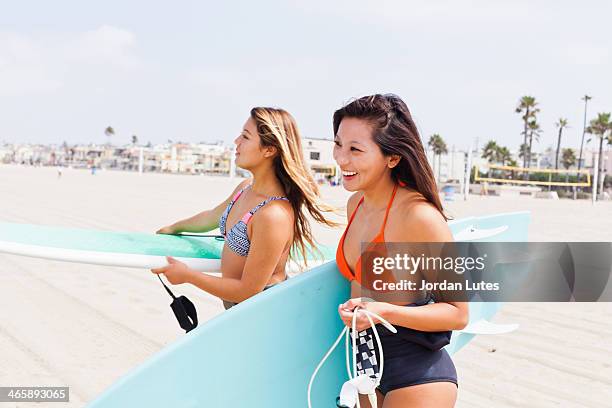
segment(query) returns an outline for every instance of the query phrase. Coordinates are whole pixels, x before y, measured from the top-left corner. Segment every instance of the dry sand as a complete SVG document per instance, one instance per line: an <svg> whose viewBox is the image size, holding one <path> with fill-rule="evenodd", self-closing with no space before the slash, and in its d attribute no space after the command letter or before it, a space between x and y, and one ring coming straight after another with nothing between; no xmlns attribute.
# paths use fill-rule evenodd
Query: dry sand
<svg viewBox="0 0 612 408"><path fill-rule="evenodd" d="M149 271L63 263L0 254L0 386L70 386L71 402L52 406L83 406L130 369L182 335L168 306L169 298ZM510 334L492 337L480 336L454 357L460 376L459 407L593 407L612 406L612 304L508 303L494 319L500 323L520 323L520 330ZM233 184L226 178L132 173L103 171L94 176L83 170L65 170L60 180L55 169L12 166L0 166L0 221L35 223L106 230L149 231L209 207L232 190ZM469 200L446 203L447 211L456 218L529 209L532 213L530 241L612 241L612 202L552 201L527 198L473 197ZM196 302L202 322L223 311L220 301L199 290L183 285L178 290ZM340 206L348 195L342 188L324 187L326 200ZM316 234L323 243L335 245L341 232L317 227ZM0 402L1 407L16 406ZM23 407L41 404L18 404Z"/></svg>

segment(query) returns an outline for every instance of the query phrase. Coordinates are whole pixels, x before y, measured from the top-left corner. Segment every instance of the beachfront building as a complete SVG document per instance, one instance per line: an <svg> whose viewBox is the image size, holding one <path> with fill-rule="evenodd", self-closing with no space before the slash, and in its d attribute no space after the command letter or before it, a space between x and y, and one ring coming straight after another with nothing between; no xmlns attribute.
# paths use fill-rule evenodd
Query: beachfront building
<svg viewBox="0 0 612 408"><path fill-rule="evenodd" d="M230 163L232 156L232 148L219 144L197 144L197 159L195 164L196 172L198 173L213 174L229 174L230 168Z"/></svg>
<svg viewBox="0 0 612 408"><path fill-rule="evenodd" d="M3 144L0 148L0 163L8 164L10 163L14 163L14 146L10 144Z"/></svg>
<svg viewBox="0 0 612 408"><path fill-rule="evenodd" d="M92 144L94 145L77 145L65 148L65 165L74 168L90 168L94 166L97 167L112 167L114 156L114 149L109 146Z"/></svg>
<svg viewBox="0 0 612 408"><path fill-rule="evenodd" d="M166 154L168 150L166 145L149 145L142 147L143 153L143 171L150 172L156 172L161 171L162 165L162 159Z"/></svg>
<svg viewBox="0 0 612 408"><path fill-rule="evenodd" d="M549 146L539 157L538 164L537 168L554 168L555 164L556 148ZM559 169L564 169L561 163L562 153L560 150L559 155Z"/></svg>
<svg viewBox="0 0 612 408"><path fill-rule="evenodd" d="M595 163L598 157L598 149L594 149L584 149L583 153L583 157L581 161L581 169L591 170L590 171L592 175L596 164ZM602 168L603 174L609 177L612 173L612 149L608 147L603 149L602 156L603 156L602 163ZM554 168L556 150L549 148L543 154L538 167L543 168ZM578 166L578 161L579 149L574 149L576 157L576 164L570 167L570 169L576 169ZM561 163L561 153L560 151L559 164L559 169L563 170L564 168Z"/></svg>
<svg viewBox="0 0 612 408"><path fill-rule="evenodd" d="M593 169L598 156L598 149L585 149L583 152L583 160L582 168ZM604 148L602 154L603 157L602 162L602 167L603 171L607 174L612 174L612 150L610 147ZM575 154L578 155L578 153Z"/></svg>
<svg viewBox="0 0 612 408"><path fill-rule="evenodd" d="M142 152L143 166L143 171L161 171L177 173L206 174L228 174L231 149L219 143L213 144L202 143L196 144L170 144L139 146L134 144L121 146L105 145L69 145L65 143L61 145L54 145L6 144L0 147L0 162L30 165L55 166L64 166L72 168L95 168L138 171Z"/></svg>
<svg viewBox="0 0 612 408"><path fill-rule="evenodd" d="M610 186L610 179L612 176L612 149L608 146L603 148L602 155L601 168L602 172L600 173L601 177L598 181L599 191L607 191L609 195L612 192ZM586 150L583 153L583 168L589 169L593 175L599 153L598 149L592 149ZM610 198L610 195L606 196Z"/></svg>
<svg viewBox="0 0 612 408"><path fill-rule="evenodd" d="M335 160L333 158L333 152L334 142L330 139L304 138L302 144L305 162L312 172L314 180L320 183L331 183L338 184L340 175L340 171L337 167Z"/></svg>
<svg viewBox="0 0 612 408"><path fill-rule="evenodd" d="M11 145L3 144L5 145L0 146L0 163L8 163L12 162L13 149L12 149Z"/></svg>
<svg viewBox="0 0 612 408"><path fill-rule="evenodd" d="M167 147L165 153L160 156L161 163L160 170L173 173L210 174L229 174L230 168L231 148L220 144L208 144L202 143L197 145L185 144L174 144Z"/></svg>
<svg viewBox="0 0 612 408"><path fill-rule="evenodd" d="M14 145L4 145L3 161L27 165L34 165L36 166L47 165L55 162L56 158L54 151L55 146L51 147L38 144L18 144Z"/></svg>
<svg viewBox="0 0 612 408"><path fill-rule="evenodd" d="M456 182L463 182L467 161L467 150L462 150L458 149L453 145L447 154L434 157L433 150L430 149L426 150L427 159L434 173L434 176L439 183L443 183L447 182L451 183ZM486 160L481 158L475 149L472 153L471 162L472 166L476 165L481 166L485 164Z"/></svg>

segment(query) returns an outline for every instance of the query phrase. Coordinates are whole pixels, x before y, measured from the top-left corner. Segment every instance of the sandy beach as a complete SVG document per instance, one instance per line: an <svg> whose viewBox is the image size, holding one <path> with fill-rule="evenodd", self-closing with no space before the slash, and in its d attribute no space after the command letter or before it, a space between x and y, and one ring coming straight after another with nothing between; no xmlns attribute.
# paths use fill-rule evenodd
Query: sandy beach
<svg viewBox="0 0 612 408"><path fill-rule="evenodd" d="M80 407L90 401L121 376L183 334L169 308L169 298L155 277L147 270L105 267L57 262L0 254L0 386L70 386L71 403L52 406ZM505 305L493 320L500 323L519 323L521 328L510 334L492 337L480 336L454 356L460 382L458 407L599 407L612 405L612 303L514 303ZM0 221L29 223L119 231L153 232L160 227L215 205L230 193L239 180L220 177L150 174L102 171L93 176L88 171L64 169L61 179L54 168L38 168L2 165L0 169ZM532 241L612 241L612 202L599 202L563 200L555 201L522 197L487 197L471 196L469 200L445 203L447 213L456 218L528 209L533 214L528 238ZM187 295L196 305L201 322L224 311L219 299L184 284L175 291ZM322 187L325 200L340 207L349 194L340 187ZM315 235L323 244L336 245L341 231L316 226ZM0 403L1 407L42 405Z"/></svg>

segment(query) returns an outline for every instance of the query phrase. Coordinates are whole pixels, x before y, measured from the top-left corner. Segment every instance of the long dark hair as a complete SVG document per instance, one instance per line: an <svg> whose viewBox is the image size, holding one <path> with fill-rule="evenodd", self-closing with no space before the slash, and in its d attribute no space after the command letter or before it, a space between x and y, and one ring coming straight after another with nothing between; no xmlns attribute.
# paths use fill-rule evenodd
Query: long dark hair
<svg viewBox="0 0 612 408"><path fill-rule="evenodd" d="M251 110L250 114L255 122L262 146L272 146L276 148L278 153L274 158L273 162L275 174L283 186L286 196L291 204L295 214L294 227L293 248L298 250L307 266L307 252L317 252L310 225L306 217L305 209L316 222L332 227L337 226L337 223L326 218L323 212L335 212L335 208L321 201L319 189L304 161L300 134L295 120L286 110L268 107L256 107ZM311 248L306 248L307 243Z"/></svg>
<svg viewBox="0 0 612 408"><path fill-rule="evenodd" d="M437 208L444 218L448 220L443 210L432 169L428 162L418 131L407 106L401 98L393 94L375 94L354 100L336 111L333 116L333 125L334 135L336 135L342 119L350 117L365 120L373 127L373 139L385 156L396 155L400 156L400 161L391 171L391 176L396 183L406 186L418 192L429 202Z"/></svg>

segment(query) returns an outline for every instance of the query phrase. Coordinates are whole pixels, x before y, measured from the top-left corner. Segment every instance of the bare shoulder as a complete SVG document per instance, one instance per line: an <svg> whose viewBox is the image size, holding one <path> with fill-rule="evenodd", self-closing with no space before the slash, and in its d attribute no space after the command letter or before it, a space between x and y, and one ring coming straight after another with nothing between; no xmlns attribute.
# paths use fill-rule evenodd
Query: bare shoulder
<svg viewBox="0 0 612 408"><path fill-rule="evenodd" d="M252 183L252 178L249 178L244 180L237 185L232 192L227 198L225 201L225 205L231 201L231 200L238 192L246 187L250 184Z"/></svg>
<svg viewBox="0 0 612 408"><path fill-rule="evenodd" d="M359 201L363 196L363 192L354 192L349 198L347 202L347 208L346 206L347 212L347 220L354 211Z"/></svg>
<svg viewBox="0 0 612 408"><path fill-rule="evenodd" d="M405 231L405 233L410 235L410 240L417 242L443 242L452 241L452 236L446 220L437 208L423 197L420 193L414 192L407 192L407 194L402 194L401 200L400 215L397 219L400 227L400 231Z"/></svg>
<svg viewBox="0 0 612 408"><path fill-rule="evenodd" d="M212 211L216 218L220 217L222 213L227 207L233 198L240 190L244 188L251 183L252 179L251 178L245 180L238 184L230 194L225 198L223 202L219 203Z"/></svg>
<svg viewBox="0 0 612 408"><path fill-rule="evenodd" d="M293 208L289 202L285 200L274 200L269 202L258 210L251 221L259 227L269 228L270 231L279 231L284 226L288 226L292 228L293 224L294 214Z"/></svg>
<svg viewBox="0 0 612 408"><path fill-rule="evenodd" d="M237 185L235 189L234 188L234 193L236 193L240 190L244 188L253 182L253 179L251 178L247 178Z"/></svg>

